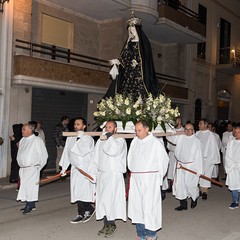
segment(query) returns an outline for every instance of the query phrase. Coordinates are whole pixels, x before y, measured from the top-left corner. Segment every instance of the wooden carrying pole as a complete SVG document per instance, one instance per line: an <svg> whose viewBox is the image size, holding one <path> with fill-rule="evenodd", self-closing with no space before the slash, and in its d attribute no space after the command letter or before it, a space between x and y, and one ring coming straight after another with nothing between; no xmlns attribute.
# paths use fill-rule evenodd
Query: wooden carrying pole
<svg viewBox="0 0 240 240"><path fill-rule="evenodd" d="M55 180L61 177L62 174L58 173L60 174L57 174L53 176L40 180L37 184L39 184L46 183L47 181L47 183ZM68 171L66 171L65 174L68 174L72 171L70 170Z"/></svg>
<svg viewBox="0 0 240 240"><path fill-rule="evenodd" d="M181 135L185 133L182 131L177 131L176 133L168 132L164 133L166 132L153 133L154 136L157 137L170 136ZM125 139L137 137L135 133L118 133L113 135L114 138L125 138ZM63 132L62 136L63 135L65 137L74 137L78 136L78 132ZM104 133L102 132L84 132L85 135L92 136L100 136Z"/></svg>
<svg viewBox="0 0 240 240"><path fill-rule="evenodd" d="M79 168L77 168L79 172L92 181L94 181L94 178L92 177L87 173L81 169Z"/></svg>
<svg viewBox="0 0 240 240"><path fill-rule="evenodd" d="M206 176L201 174L200 177L201 178L202 178L211 182L222 187L225 185L221 183ZM194 171L190 169L186 168L181 165L180 168L187 171L192 173L196 175L197 175L197 172Z"/></svg>
<svg viewBox="0 0 240 240"><path fill-rule="evenodd" d="M57 174L51 177L40 180L37 184L48 183L49 183L61 177L62 174L58 173L60 174ZM77 168L79 172L92 181L94 181L94 178L92 177L84 171L82 170L83 169ZM67 174L68 174L72 171L70 170L69 170L64 173Z"/></svg>

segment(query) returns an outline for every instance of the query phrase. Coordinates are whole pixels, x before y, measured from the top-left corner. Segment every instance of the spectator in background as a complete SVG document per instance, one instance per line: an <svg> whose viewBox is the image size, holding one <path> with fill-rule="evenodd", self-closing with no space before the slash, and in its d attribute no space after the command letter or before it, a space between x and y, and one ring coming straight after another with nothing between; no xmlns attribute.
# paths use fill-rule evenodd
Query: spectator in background
<svg viewBox="0 0 240 240"><path fill-rule="evenodd" d="M11 156L12 160L11 165L11 169L9 182L12 183L17 183L19 178L19 166L17 162L17 156L19 141L21 140L22 136L22 128L23 124L14 124L13 126L12 124L13 134L13 135L9 137L11 142Z"/></svg>
<svg viewBox="0 0 240 240"><path fill-rule="evenodd" d="M57 152L56 161L56 172L60 171L59 170L59 163L62 155L66 140L66 138L62 136L62 132L64 132L68 131L68 129L69 117L65 115L61 118L61 122L56 125L54 129L53 136L54 141L56 145Z"/></svg>
<svg viewBox="0 0 240 240"><path fill-rule="evenodd" d="M46 141L44 132L42 128L42 122L41 121L37 121L37 126L35 130L35 132L37 132L39 137L42 139L45 144L46 144Z"/></svg>

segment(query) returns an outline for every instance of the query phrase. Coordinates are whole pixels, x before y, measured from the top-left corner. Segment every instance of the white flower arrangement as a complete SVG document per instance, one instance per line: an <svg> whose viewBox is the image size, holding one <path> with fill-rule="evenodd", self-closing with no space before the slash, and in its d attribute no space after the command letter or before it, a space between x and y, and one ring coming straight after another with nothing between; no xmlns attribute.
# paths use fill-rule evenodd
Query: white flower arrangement
<svg viewBox="0 0 240 240"><path fill-rule="evenodd" d="M97 111L94 112L94 116L97 123L101 124L106 121L111 120L122 121L124 129L127 121L131 121L135 124L139 120L147 120L150 130L154 129L159 125L166 131L165 124L174 125L175 119L180 115L179 111L177 107L175 109L171 107L171 99L166 97L162 94L158 95L157 97L153 97L150 93L147 98L143 100L140 95L135 102L130 95L125 97L121 94L116 94L114 98L111 97L106 99L102 99L100 103L97 106Z"/></svg>

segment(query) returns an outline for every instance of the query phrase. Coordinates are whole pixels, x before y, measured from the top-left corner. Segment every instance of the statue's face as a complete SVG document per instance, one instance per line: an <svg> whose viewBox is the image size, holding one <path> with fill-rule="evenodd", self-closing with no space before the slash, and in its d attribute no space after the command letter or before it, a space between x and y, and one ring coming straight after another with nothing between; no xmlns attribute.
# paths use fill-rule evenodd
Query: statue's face
<svg viewBox="0 0 240 240"><path fill-rule="evenodd" d="M132 41L138 41L139 39L135 26L129 26L128 29L129 39Z"/></svg>

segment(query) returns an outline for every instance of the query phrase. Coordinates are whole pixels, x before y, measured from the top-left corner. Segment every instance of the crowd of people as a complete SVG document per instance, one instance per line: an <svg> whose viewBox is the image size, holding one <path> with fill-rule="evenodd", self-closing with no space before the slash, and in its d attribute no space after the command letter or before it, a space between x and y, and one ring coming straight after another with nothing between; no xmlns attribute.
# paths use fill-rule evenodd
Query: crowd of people
<svg viewBox="0 0 240 240"><path fill-rule="evenodd" d="M71 166L70 188L71 196L71 203L77 203L77 216L70 221L74 224L88 222L96 212L96 220L103 220L103 228L96 234L111 238L117 230L116 219L126 221L128 216L136 226L137 239L141 240L145 239L150 240L157 239L157 231L162 228L162 201L166 191L171 192L181 204L174 209L177 211L188 210L188 199L191 199L190 207L195 209L199 196L204 200L208 200L208 192L211 187L211 182L201 178L202 175L219 180L219 166L222 162L226 175L226 184L231 192L233 201L228 208L233 209L238 208L240 183L240 125L229 122L225 125L226 129L218 134L220 127L202 118L198 124L198 130L194 130L196 126L188 121L184 127L180 118L176 119L175 131L181 134L160 138L155 137L149 130L148 123L142 119L135 124L136 135L128 148L123 135L118 136L116 122L111 120L106 123L105 130L95 144L94 138L86 134L87 121L81 117L74 119L74 130L78 134L74 137L64 138L61 133L68 130L69 117L63 116L60 124L56 125L53 136L58 152L56 163L56 171L65 176L67 169ZM15 182L20 178L20 186L17 199L27 203L21 210L23 214L28 214L36 208L35 204L38 198L40 172L47 162L48 155L45 143L44 133L41 128L41 124L31 121L23 125L17 124L13 125L14 135L10 137L12 144L16 144L12 149L12 155L13 159L12 166L13 171L11 175L10 181ZM130 175L130 182L127 190L124 177L126 172ZM19 168L19 175L15 173ZM194 172L186 171L186 168ZM128 199L128 207L125 206ZM126 191L128 197L126 201Z"/></svg>

